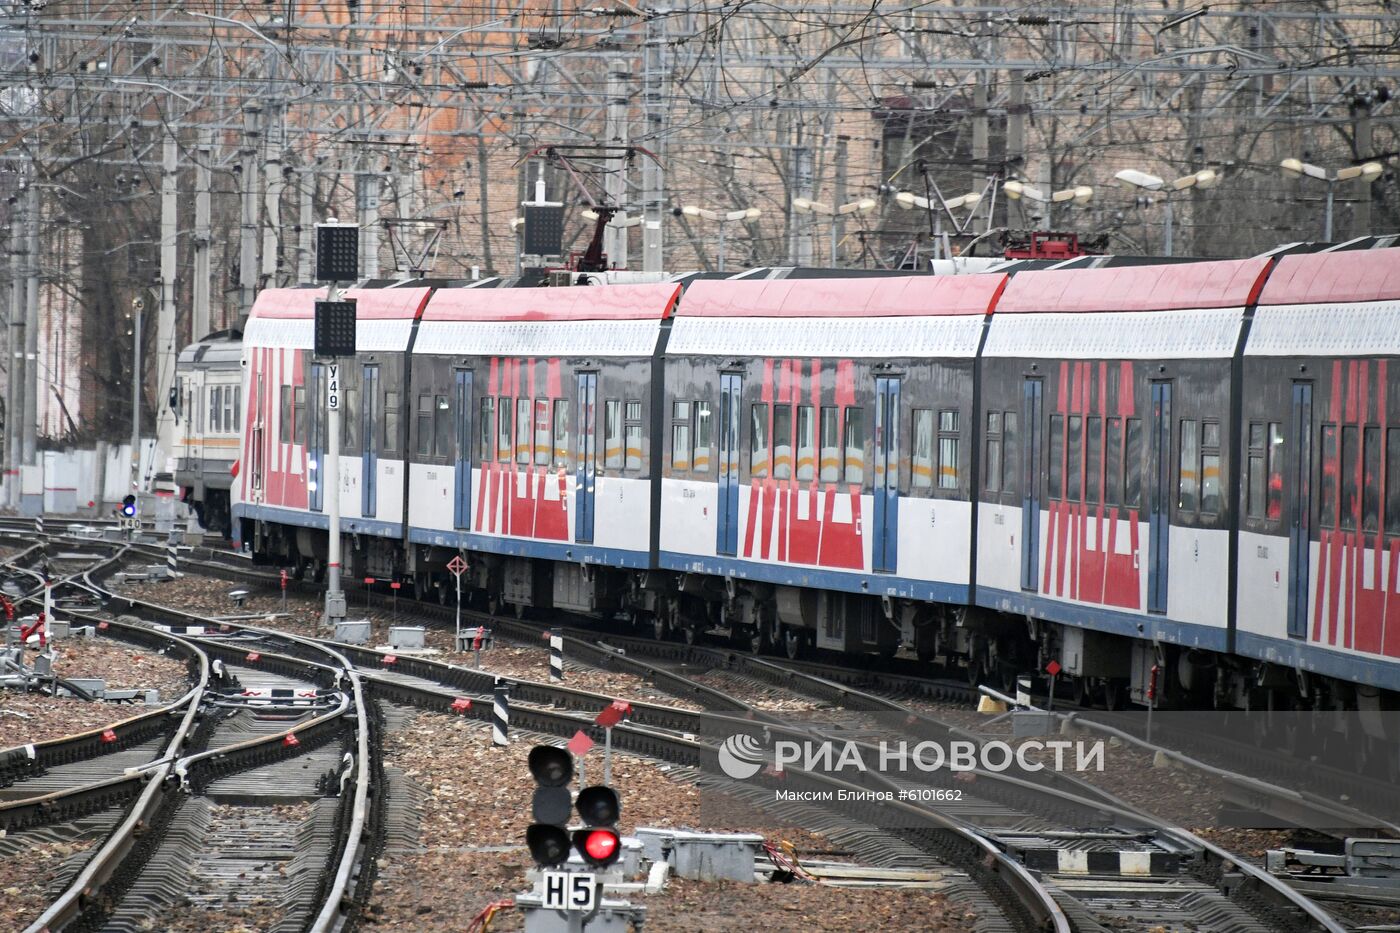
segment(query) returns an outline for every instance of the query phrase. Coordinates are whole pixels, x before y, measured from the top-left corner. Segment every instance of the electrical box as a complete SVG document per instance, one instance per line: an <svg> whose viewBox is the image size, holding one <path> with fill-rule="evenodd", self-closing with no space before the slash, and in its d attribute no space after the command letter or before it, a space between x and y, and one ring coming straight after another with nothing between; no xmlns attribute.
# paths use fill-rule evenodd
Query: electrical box
<svg viewBox="0 0 1400 933"><path fill-rule="evenodd" d="M337 282L351 282L359 279L359 237L360 229L357 224L317 224L316 229L315 277L317 281Z"/></svg>
<svg viewBox="0 0 1400 933"><path fill-rule="evenodd" d="M318 357L354 357L356 353L356 304L354 300L316 301L314 311L314 354Z"/></svg>

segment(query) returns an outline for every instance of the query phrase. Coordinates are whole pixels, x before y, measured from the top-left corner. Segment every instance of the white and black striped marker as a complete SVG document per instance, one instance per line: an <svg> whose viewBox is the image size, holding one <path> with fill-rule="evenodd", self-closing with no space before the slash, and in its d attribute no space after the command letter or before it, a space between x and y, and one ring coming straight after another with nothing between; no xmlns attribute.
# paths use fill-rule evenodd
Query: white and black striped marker
<svg viewBox="0 0 1400 933"><path fill-rule="evenodd" d="M36 534L41 537L44 535L44 519L42 513L35 515L35 526Z"/></svg>
<svg viewBox="0 0 1400 933"><path fill-rule="evenodd" d="M173 538L167 542L167 571L169 576L173 577L178 576L178 566L177 545Z"/></svg>
<svg viewBox="0 0 1400 933"><path fill-rule="evenodd" d="M492 718L492 742L494 746L504 747L508 745L509 713L508 684L506 680L498 678L494 682Z"/></svg>
<svg viewBox="0 0 1400 933"><path fill-rule="evenodd" d="M1019 675L1017 681L1016 705L1020 707L1027 708L1031 705L1031 694L1032 678L1028 675Z"/></svg>
<svg viewBox="0 0 1400 933"><path fill-rule="evenodd" d="M1178 874L1179 868L1178 854L1161 851L1130 851L1035 848L1024 850L1024 862L1027 868L1047 873L1077 875L1118 875L1135 877Z"/></svg>
<svg viewBox="0 0 1400 933"><path fill-rule="evenodd" d="M563 658L563 640L561 634L550 632L548 637L550 650L549 665L549 678L551 683L561 683L564 677Z"/></svg>

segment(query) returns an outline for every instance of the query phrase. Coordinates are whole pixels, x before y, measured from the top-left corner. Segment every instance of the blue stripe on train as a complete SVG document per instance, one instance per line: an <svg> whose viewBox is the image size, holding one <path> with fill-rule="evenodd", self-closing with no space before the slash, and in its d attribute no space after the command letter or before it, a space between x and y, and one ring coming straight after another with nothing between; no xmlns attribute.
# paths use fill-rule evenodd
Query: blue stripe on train
<svg viewBox="0 0 1400 933"><path fill-rule="evenodd" d="M326 514L271 506L241 503L232 507L232 515L236 532L239 519L256 519L301 527L307 527L328 530L329 520ZM402 523L371 519L341 517L341 529L344 534L356 533L395 538L402 537Z"/></svg>
<svg viewBox="0 0 1400 933"><path fill-rule="evenodd" d="M1003 611L1115 634L1219 651L1226 650L1226 628L1177 621L1163 616L1137 614L1104 607L1065 602L1044 597L1037 594L979 586L977 592L977 605Z"/></svg>
<svg viewBox="0 0 1400 933"><path fill-rule="evenodd" d="M645 569L650 565L648 551L605 547L588 544L501 537L456 531L447 531L410 527L409 540L413 543L507 555L628 568Z"/></svg>
<svg viewBox="0 0 1400 933"><path fill-rule="evenodd" d="M659 555L659 566L664 569L756 580L786 585L821 588L863 594L956 603L967 603L968 585L817 568L776 563L763 563L719 556L695 555L662 550Z"/></svg>

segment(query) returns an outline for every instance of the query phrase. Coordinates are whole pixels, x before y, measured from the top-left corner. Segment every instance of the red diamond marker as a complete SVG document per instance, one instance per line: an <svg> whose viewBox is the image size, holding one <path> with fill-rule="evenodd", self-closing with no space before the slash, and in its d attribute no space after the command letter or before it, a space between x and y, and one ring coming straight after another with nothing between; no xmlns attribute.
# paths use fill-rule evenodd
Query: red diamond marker
<svg viewBox="0 0 1400 933"><path fill-rule="evenodd" d="M107 621L103 621L98 624L98 629L101 631L105 631L109 628L109 624Z"/></svg>
<svg viewBox="0 0 1400 933"><path fill-rule="evenodd" d="M459 575L467 569L467 563L459 556L455 556L447 565L447 569L455 575Z"/></svg>
<svg viewBox="0 0 1400 933"><path fill-rule="evenodd" d="M471 700L463 697L458 697L451 705L451 709L455 712L464 713L472 708Z"/></svg>
<svg viewBox="0 0 1400 933"><path fill-rule="evenodd" d="M576 756L581 756L586 754L596 743L581 730L578 730L566 745L567 749Z"/></svg>
<svg viewBox="0 0 1400 933"><path fill-rule="evenodd" d="M1045 671L1053 677L1058 675L1062 669L1060 664L1056 660L1051 660L1046 666Z"/></svg>
<svg viewBox="0 0 1400 933"><path fill-rule="evenodd" d="M615 701L609 706L602 710L595 718L595 724L607 728L613 727L625 717L631 713L631 705L623 701Z"/></svg>
<svg viewBox="0 0 1400 933"><path fill-rule="evenodd" d="M260 660L260 653L256 652L251 652L247 654L246 659L249 662L256 662Z"/></svg>
<svg viewBox="0 0 1400 933"><path fill-rule="evenodd" d="M301 744L296 735L292 733L288 733L283 740L283 745L290 748L299 746Z"/></svg>
<svg viewBox="0 0 1400 933"><path fill-rule="evenodd" d="M387 665L391 665L396 663L397 659L396 655L386 655L383 659L383 664Z"/></svg>
<svg viewBox="0 0 1400 933"><path fill-rule="evenodd" d="M101 741L104 743L113 743L117 741L117 736L114 730L109 728L103 731L101 735Z"/></svg>

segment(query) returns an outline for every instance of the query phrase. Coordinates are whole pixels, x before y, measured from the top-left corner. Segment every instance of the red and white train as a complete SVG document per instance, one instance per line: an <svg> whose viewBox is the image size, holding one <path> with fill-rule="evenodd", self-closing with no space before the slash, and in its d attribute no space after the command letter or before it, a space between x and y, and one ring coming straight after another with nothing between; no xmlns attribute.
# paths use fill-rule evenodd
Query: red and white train
<svg viewBox="0 0 1400 933"><path fill-rule="evenodd" d="M1400 348L1400 248L1222 261L932 277L805 278L521 289L402 286L348 292L359 303L359 355L341 363L346 409L340 492L348 573L410 581L420 594L449 592L445 563L462 554L474 592L489 603L630 617L664 637L723 630L761 649L893 652L901 647L999 681L1055 658L1086 697L1141 700L1154 664L1163 701L1238 707L1382 707L1400 690L1400 394L1388 376ZM235 531L256 556L319 574L326 559L324 365L311 357L314 289L264 291L245 329L242 452L232 495Z"/></svg>

